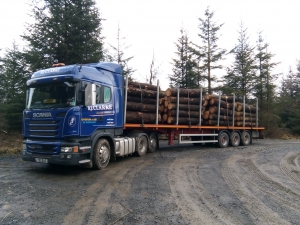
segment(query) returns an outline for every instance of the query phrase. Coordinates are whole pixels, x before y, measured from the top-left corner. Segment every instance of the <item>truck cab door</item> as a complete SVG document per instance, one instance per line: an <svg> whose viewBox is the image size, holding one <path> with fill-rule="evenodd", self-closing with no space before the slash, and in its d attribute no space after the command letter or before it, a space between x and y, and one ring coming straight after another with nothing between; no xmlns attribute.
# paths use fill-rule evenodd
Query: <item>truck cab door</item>
<svg viewBox="0 0 300 225"><path fill-rule="evenodd" d="M85 89L85 107L82 108L81 127L81 135L85 136L86 135L91 135L95 130L100 129L115 128L115 124L114 117L115 119L114 99L112 98L112 94L113 89L109 86L90 83L88 83Z"/></svg>

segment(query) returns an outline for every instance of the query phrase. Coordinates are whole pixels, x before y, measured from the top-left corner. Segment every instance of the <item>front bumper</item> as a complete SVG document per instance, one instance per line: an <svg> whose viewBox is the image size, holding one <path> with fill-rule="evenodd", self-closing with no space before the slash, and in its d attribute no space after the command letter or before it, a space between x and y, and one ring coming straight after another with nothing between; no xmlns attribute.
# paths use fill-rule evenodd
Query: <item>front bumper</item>
<svg viewBox="0 0 300 225"><path fill-rule="evenodd" d="M30 153L25 150L22 150L21 155L22 153L22 159L25 161L37 162L37 160L38 158L38 161L45 162L49 164L66 165L80 165L83 163L88 161L89 159L88 154L72 153L61 153L58 155L37 154Z"/></svg>

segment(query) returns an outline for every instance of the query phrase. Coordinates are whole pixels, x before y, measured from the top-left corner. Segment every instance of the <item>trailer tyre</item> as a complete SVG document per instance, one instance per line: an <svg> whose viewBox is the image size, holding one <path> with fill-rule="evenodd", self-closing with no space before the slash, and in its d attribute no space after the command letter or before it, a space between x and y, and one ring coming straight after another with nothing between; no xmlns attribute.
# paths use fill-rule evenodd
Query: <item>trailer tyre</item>
<svg viewBox="0 0 300 225"><path fill-rule="evenodd" d="M250 145L252 140L251 141L251 136L249 132L250 131L243 131L241 135L241 141L243 146L245 146Z"/></svg>
<svg viewBox="0 0 300 225"><path fill-rule="evenodd" d="M155 133L151 133L149 137L149 145L148 152L152 153L156 151L158 147L158 139L156 134Z"/></svg>
<svg viewBox="0 0 300 225"><path fill-rule="evenodd" d="M93 164L93 168L96 169L100 170L104 168L108 165L110 158L111 151L109 142L105 139L101 139L97 141L93 150L93 160L92 158Z"/></svg>
<svg viewBox="0 0 300 225"><path fill-rule="evenodd" d="M229 136L227 132L221 132L218 136L218 143L220 148L224 148L228 146L229 144Z"/></svg>
<svg viewBox="0 0 300 225"><path fill-rule="evenodd" d="M240 145L241 137L240 139L240 134L238 132L234 131L234 133L233 131L230 138L231 146L236 147Z"/></svg>
<svg viewBox="0 0 300 225"><path fill-rule="evenodd" d="M136 138L138 138L136 145L136 154L141 157L142 156L144 156L147 152L147 148L148 144L147 141L147 137L144 135L142 135Z"/></svg>

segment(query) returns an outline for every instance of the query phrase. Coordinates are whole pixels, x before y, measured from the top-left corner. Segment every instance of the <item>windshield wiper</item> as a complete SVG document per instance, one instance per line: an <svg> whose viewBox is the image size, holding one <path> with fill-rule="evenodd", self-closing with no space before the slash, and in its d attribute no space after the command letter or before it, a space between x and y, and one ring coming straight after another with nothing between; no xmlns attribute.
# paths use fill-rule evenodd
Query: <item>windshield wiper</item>
<svg viewBox="0 0 300 225"><path fill-rule="evenodd" d="M51 109L52 108L60 108L71 107L63 103L62 103L60 104L49 105L47 108Z"/></svg>

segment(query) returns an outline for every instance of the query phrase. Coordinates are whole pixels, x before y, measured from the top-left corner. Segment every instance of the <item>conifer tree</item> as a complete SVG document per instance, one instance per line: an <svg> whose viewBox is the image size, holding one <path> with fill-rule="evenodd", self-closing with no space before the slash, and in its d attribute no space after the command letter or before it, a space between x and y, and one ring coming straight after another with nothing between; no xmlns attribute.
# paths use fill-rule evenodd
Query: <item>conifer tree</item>
<svg viewBox="0 0 300 225"><path fill-rule="evenodd" d="M211 93L212 91L212 83L217 79L213 73L214 69L221 69L222 65L218 63L223 57L226 51L226 50L218 47L217 43L219 39L218 33L221 28L224 24L217 25L213 20L214 15L214 11L212 11L207 7L203 18L199 18L200 23L199 25L200 33L197 35L202 39L202 44L198 45L199 53L203 54L203 59L202 57L203 64L202 69L206 72L207 86L208 92Z"/></svg>
<svg viewBox="0 0 300 225"><path fill-rule="evenodd" d="M0 86L1 93L0 94L0 102L5 103L25 103L26 81L29 75L29 73L27 69L28 67L24 59L23 53L19 51L18 46L14 41L11 49L6 49L4 56L1 61Z"/></svg>
<svg viewBox="0 0 300 225"><path fill-rule="evenodd" d="M282 81L277 102L276 101L277 114L281 119L284 127L290 128L294 133L300 134L300 127L299 123L300 117L300 61L297 61L296 72L294 72L291 67L286 77Z"/></svg>
<svg viewBox="0 0 300 225"><path fill-rule="evenodd" d="M128 79L129 81L133 81L132 74L133 74L135 70L131 67L129 66L129 62L132 58L133 60L133 56L127 57L125 57L125 53L124 51L130 47L128 45L127 47L123 41L125 38L121 36L120 29L119 25L118 27L117 36L117 44L116 46L112 45L110 45L110 49L106 57L107 57L108 61L115 62L121 65L122 69L122 73L125 78L128 74Z"/></svg>
<svg viewBox="0 0 300 225"><path fill-rule="evenodd" d="M183 28L181 28L180 33L181 35L179 39L178 37L177 43L175 43L177 50L176 54L177 58L171 59L173 60L172 64L173 66L173 70L172 68L173 74L169 75L170 85L171 87L188 88L194 88L198 86L197 84L195 69L197 65L194 59L193 50L191 47L191 42L190 42L186 32Z"/></svg>
<svg viewBox="0 0 300 225"><path fill-rule="evenodd" d="M228 93L227 94L235 93L236 95L249 97L252 93L256 76L255 69L256 69L255 64L254 52L254 48L250 46L248 39L247 31L244 27L242 23L240 25L240 29L238 38L238 42L234 48L229 52L234 55L234 61L233 65L227 68L227 73L224 77L224 84L225 82L224 88Z"/></svg>
<svg viewBox="0 0 300 225"><path fill-rule="evenodd" d="M33 24L27 24L27 32L23 35L23 39L27 42L26 57L31 66L31 70L35 70L48 67L52 65L54 60L67 64L83 63L98 62L99 60L103 60L103 47L101 32L101 20L99 11L94 0L32 0L32 16L35 21Z"/></svg>
<svg viewBox="0 0 300 225"><path fill-rule="evenodd" d="M278 74L272 74L272 71L274 68L278 63L274 62L272 62L272 58L275 56L268 50L269 44L265 42L262 36L262 32L259 32L257 44L257 53L255 57L257 61L258 79L256 79L256 83L254 92L256 92L255 95L258 98L260 106L259 109L269 111L270 107L275 95L275 91L276 85L274 85L274 81L278 78Z"/></svg>
<svg viewBox="0 0 300 225"><path fill-rule="evenodd" d="M26 81L29 75L27 68L29 68L25 62L23 54L19 50L17 45L14 41L11 49L6 49L4 56L1 60L0 73L0 113L2 118L5 122L5 130L20 129L22 124L22 111L25 105L26 89Z"/></svg>

